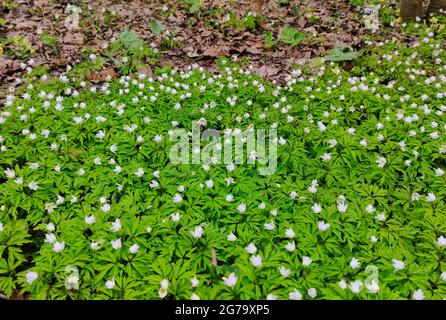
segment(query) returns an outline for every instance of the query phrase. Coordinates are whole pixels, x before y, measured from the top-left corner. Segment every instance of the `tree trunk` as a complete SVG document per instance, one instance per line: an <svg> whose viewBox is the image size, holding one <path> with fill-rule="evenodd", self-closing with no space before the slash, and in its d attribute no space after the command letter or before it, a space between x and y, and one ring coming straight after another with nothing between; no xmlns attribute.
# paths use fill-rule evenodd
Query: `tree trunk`
<svg viewBox="0 0 446 320"><path fill-rule="evenodd" d="M404 21L413 20L417 17L423 18L422 17L424 16L423 11L423 1L421 0L401 0L400 9L400 14L402 18ZM439 0L437 1L441 1L443 0Z"/></svg>
<svg viewBox="0 0 446 320"><path fill-rule="evenodd" d="M443 14L445 14L446 12L446 0L431 0L427 11L427 15L429 15L432 13L439 13L441 8L443 10Z"/></svg>

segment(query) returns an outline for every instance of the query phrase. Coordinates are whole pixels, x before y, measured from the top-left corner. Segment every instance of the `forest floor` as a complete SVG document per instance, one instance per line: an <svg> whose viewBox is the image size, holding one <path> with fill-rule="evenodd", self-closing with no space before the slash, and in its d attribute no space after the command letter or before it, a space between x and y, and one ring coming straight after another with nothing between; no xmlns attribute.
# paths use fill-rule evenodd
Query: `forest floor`
<svg viewBox="0 0 446 320"><path fill-rule="evenodd" d="M224 56L252 66L253 71L270 80L282 79L294 66L324 55L338 45L346 45L359 50L364 40L373 33L364 24L367 7L363 1L315 0L289 1L285 0L269 1L262 0L240 1L217 0L207 1L160 1L138 0L128 1L92 0L74 1L50 0L5 0L0 5L0 82L10 83L25 73L28 66L47 66L50 72L57 72L82 60L82 53L94 51L100 55L124 29L134 30L144 42L163 54L151 67L172 65L181 66L197 63L210 69L215 68L215 59ZM374 34L383 38L400 37L397 26L385 25L398 8L394 1L379 1L380 5L381 26ZM297 44L291 45L280 40L280 32L285 28L293 28L308 37ZM12 43L19 38L21 43L11 50Z"/></svg>

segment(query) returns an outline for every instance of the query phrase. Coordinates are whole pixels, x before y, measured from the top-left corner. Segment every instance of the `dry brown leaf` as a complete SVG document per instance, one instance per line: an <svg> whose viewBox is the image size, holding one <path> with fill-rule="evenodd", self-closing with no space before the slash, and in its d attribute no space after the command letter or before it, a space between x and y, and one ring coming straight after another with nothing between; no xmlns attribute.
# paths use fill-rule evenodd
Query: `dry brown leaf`
<svg viewBox="0 0 446 320"><path fill-rule="evenodd" d="M48 1L46 0L34 0L33 3L34 6L39 7L41 8L46 6L48 5Z"/></svg>
<svg viewBox="0 0 446 320"><path fill-rule="evenodd" d="M202 31L200 34L200 36L205 37L207 37L213 34L212 33L211 31L206 29L207 30Z"/></svg>
<svg viewBox="0 0 446 320"><path fill-rule="evenodd" d="M12 69L12 65L14 64L14 60L10 59L7 58L2 55L0 55L0 74L4 74L10 69Z"/></svg>
<svg viewBox="0 0 446 320"><path fill-rule="evenodd" d="M171 60L164 60L159 63L160 67L164 68L165 67L172 67L176 64Z"/></svg>
<svg viewBox="0 0 446 320"><path fill-rule="evenodd" d="M117 74L115 70L113 68L109 67L110 68L107 68L98 72L94 71L90 72L88 76L87 75L87 79L94 83L102 82L108 80L117 76Z"/></svg>
<svg viewBox="0 0 446 320"><path fill-rule="evenodd" d="M312 34L315 32L316 32L316 31L315 27L311 26L304 29L304 30L306 33L311 35Z"/></svg>
<svg viewBox="0 0 446 320"><path fill-rule="evenodd" d="M301 16L298 20L298 24L300 28L304 28L306 24L306 18L303 16Z"/></svg>
<svg viewBox="0 0 446 320"><path fill-rule="evenodd" d="M263 53L254 46L250 46L252 47L248 47L246 50L246 52L247 52L254 55L259 55Z"/></svg>
<svg viewBox="0 0 446 320"><path fill-rule="evenodd" d="M262 13L263 1L264 0L251 0L249 3L250 12L251 11L257 13Z"/></svg>
<svg viewBox="0 0 446 320"><path fill-rule="evenodd" d="M153 73L150 67L149 66L145 66L141 68L140 67L139 72L148 76L151 77L153 76Z"/></svg>
<svg viewBox="0 0 446 320"><path fill-rule="evenodd" d="M81 33L68 33L63 37L63 41L64 43L81 45L84 41L83 40L83 34Z"/></svg>
<svg viewBox="0 0 446 320"><path fill-rule="evenodd" d="M278 74L280 70L279 68L274 68L276 67L270 66L265 65L261 67L256 69L257 72L260 76L265 77L273 76Z"/></svg>
<svg viewBox="0 0 446 320"><path fill-rule="evenodd" d="M212 47L208 47L202 54L204 56L214 57L223 56L221 55L225 56L228 55L229 51L229 48L226 46L210 46Z"/></svg>
<svg viewBox="0 0 446 320"><path fill-rule="evenodd" d="M28 19L24 21L16 24L14 28L17 30L19 29L23 29L27 30L32 29L36 29L38 25L38 23L34 21Z"/></svg>
<svg viewBox="0 0 446 320"><path fill-rule="evenodd" d="M50 62L50 66L53 67L59 67L68 65L68 63L67 59L63 58L55 58L57 59L52 59Z"/></svg>
<svg viewBox="0 0 446 320"><path fill-rule="evenodd" d="M187 56L191 58L195 58L201 56L198 52L193 49L195 48L187 47L182 50L186 53Z"/></svg>

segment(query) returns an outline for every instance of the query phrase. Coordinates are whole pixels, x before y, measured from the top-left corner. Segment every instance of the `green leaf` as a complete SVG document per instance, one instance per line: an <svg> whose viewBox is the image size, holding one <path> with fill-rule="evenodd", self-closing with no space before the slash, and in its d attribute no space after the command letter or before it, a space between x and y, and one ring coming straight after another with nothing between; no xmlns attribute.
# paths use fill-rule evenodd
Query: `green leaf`
<svg viewBox="0 0 446 320"><path fill-rule="evenodd" d="M305 40L307 37L305 34L300 32L294 28L288 27L290 28L285 28L281 30L280 35L280 40L284 43L294 46L298 45L301 41Z"/></svg>
<svg viewBox="0 0 446 320"><path fill-rule="evenodd" d="M151 31L158 36L165 30L165 27L156 20L151 20L150 25Z"/></svg>
<svg viewBox="0 0 446 320"><path fill-rule="evenodd" d="M189 7L189 13L195 13L199 11L201 6L202 0L185 0L185 1Z"/></svg>
<svg viewBox="0 0 446 320"><path fill-rule="evenodd" d="M264 43L266 48L270 48L276 45L278 43L273 38L272 32L266 32L264 38Z"/></svg>
<svg viewBox="0 0 446 320"><path fill-rule="evenodd" d="M326 57L328 61L338 62L343 61L348 61L356 59L359 55L359 53L353 50L351 47L347 46L339 45L330 51Z"/></svg>
<svg viewBox="0 0 446 320"><path fill-rule="evenodd" d="M118 35L119 42L120 41L123 45L124 47L130 51L136 51L142 48L143 44L143 40L139 38L137 34L133 31L126 30L122 32Z"/></svg>

